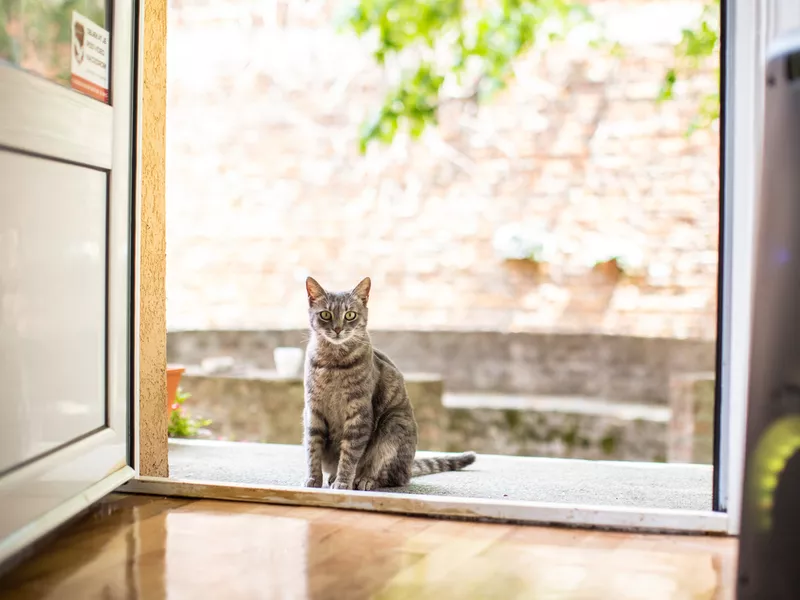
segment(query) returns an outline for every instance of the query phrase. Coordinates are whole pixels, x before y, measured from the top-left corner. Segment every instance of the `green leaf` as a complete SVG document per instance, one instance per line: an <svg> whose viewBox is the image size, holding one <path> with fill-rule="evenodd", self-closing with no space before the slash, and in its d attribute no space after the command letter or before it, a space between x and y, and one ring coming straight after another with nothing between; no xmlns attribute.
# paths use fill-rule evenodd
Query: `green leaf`
<svg viewBox="0 0 800 600"><path fill-rule="evenodd" d="M683 30L680 42L674 47L675 65L667 71L656 101L661 102L674 98L674 85L681 78L689 78L711 58L719 54L720 46L720 0L706 0L706 4L697 23L691 28ZM719 117L719 92L702 97L695 116L685 133L687 137L699 130L710 127ZM716 67L716 77L719 82L719 66Z"/></svg>
<svg viewBox="0 0 800 600"><path fill-rule="evenodd" d="M363 122L359 134L359 149L363 154L372 142L390 144L400 130L405 130L414 139L419 138L426 128L437 123L443 83L447 77L462 86L474 85L474 89L465 91L464 96L487 102L493 93L505 87L512 75L514 61L532 47L544 23L556 25L547 34L551 41L560 39L574 27L591 19L587 6L567 0L500 0L496 3L467 8L462 0L358 0L346 9L341 20L345 29L360 37L371 35L378 42L373 55L377 64L385 68L390 58L410 57L416 60L416 66L401 74L400 82L385 95L382 106Z"/></svg>

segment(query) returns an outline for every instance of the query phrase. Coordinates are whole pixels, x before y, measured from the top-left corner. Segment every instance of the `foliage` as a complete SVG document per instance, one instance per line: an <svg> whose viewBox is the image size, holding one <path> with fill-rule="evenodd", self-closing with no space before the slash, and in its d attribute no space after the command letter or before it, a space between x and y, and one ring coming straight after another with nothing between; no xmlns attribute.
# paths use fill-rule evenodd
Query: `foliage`
<svg viewBox="0 0 800 600"><path fill-rule="evenodd" d="M397 76L381 105L362 125L360 133L360 149L363 154L372 142L390 144L400 130L405 130L413 138L418 138L428 126L437 124L439 109L446 103L457 101L485 102L513 78L514 60L536 45L561 39L576 26L590 22L591 16L587 8L577 0L476 0L472 3L462 0L356 0L345 15L344 28L374 42L373 57L387 72L398 71ZM676 82L688 77L720 50L720 0L707 0L696 26L683 30L680 42L676 45L674 66L666 73L658 101L673 99ZM688 133L712 125L719 117L719 92L703 97ZM620 50L613 45L608 51L614 56Z"/></svg>
<svg viewBox="0 0 800 600"><path fill-rule="evenodd" d="M401 127L417 139L429 124L437 124L438 112L443 103L455 100L482 102L504 87L513 76L513 60L537 44L563 38L573 27L591 19L585 6L566 0L476 0L474 7L463 0L357 0L346 14L344 28L375 42L374 57L380 66L400 69L399 79L387 93L380 108L363 124L360 134L360 149L363 154L372 141L390 144Z"/></svg>
<svg viewBox="0 0 800 600"><path fill-rule="evenodd" d="M509 223L500 227L495 231L492 242L496 255L503 260L525 260L534 263L543 263L546 253L546 247L550 240L543 228L532 229L519 223Z"/></svg>
<svg viewBox="0 0 800 600"><path fill-rule="evenodd" d="M695 26L683 30L680 42L675 46L675 64L665 75L658 101L662 102L673 98L675 86L679 79L686 78L699 68L712 56L719 55L721 36L721 23L720 0L708 0ZM707 128L719 119L720 109L720 96L719 92L720 70L718 62L715 72L719 90L705 96L701 100L697 115L690 125L686 135L690 135L699 129Z"/></svg>
<svg viewBox="0 0 800 600"><path fill-rule="evenodd" d="M179 389L176 396L176 402L173 404L168 427L168 437L187 438L196 437L200 428L206 427L211 424L211 420L205 419L197 419L191 416L182 405L192 396Z"/></svg>

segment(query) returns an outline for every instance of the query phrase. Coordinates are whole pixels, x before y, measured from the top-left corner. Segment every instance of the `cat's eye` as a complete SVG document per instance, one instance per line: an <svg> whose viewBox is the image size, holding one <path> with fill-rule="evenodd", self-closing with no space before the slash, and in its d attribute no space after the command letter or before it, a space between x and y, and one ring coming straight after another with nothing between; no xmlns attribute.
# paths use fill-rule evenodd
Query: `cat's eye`
<svg viewBox="0 0 800 600"><path fill-rule="evenodd" d="M325 321L328 321L332 319L332 315L331 312L327 311L323 311L319 313L320 318Z"/></svg>
<svg viewBox="0 0 800 600"><path fill-rule="evenodd" d="M344 316L347 321L354 321L357 315L355 312L351 311L347 311Z"/></svg>

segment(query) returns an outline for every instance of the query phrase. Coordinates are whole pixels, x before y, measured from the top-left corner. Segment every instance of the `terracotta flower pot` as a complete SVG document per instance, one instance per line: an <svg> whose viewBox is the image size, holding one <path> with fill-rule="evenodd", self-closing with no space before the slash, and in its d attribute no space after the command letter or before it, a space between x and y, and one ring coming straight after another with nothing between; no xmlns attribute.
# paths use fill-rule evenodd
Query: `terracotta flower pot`
<svg viewBox="0 0 800 600"><path fill-rule="evenodd" d="M176 402L177 392L182 375L185 370L185 367L175 366L167 367L167 404L168 412L171 413Z"/></svg>
<svg viewBox="0 0 800 600"><path fill-rule="evenodd" d="M607 281L616 282L621 278L623 271L615 257L606 261L596 263L593 268L592 271Z"/></svg>

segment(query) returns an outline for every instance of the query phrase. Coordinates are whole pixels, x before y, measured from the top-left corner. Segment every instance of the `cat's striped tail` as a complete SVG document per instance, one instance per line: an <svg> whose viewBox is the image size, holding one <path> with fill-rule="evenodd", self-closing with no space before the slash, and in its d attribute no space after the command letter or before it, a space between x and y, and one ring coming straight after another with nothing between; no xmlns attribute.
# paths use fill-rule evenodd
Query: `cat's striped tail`
<svg viewBox="0 0 800 600"><path fill-rule="evenodd" d="M415 477L450 471L460 470L475 462L477 455L473 452L466 452L455 455L445 455L428 458L419 458L414 460L412 468L411 477Z"/></svg>

